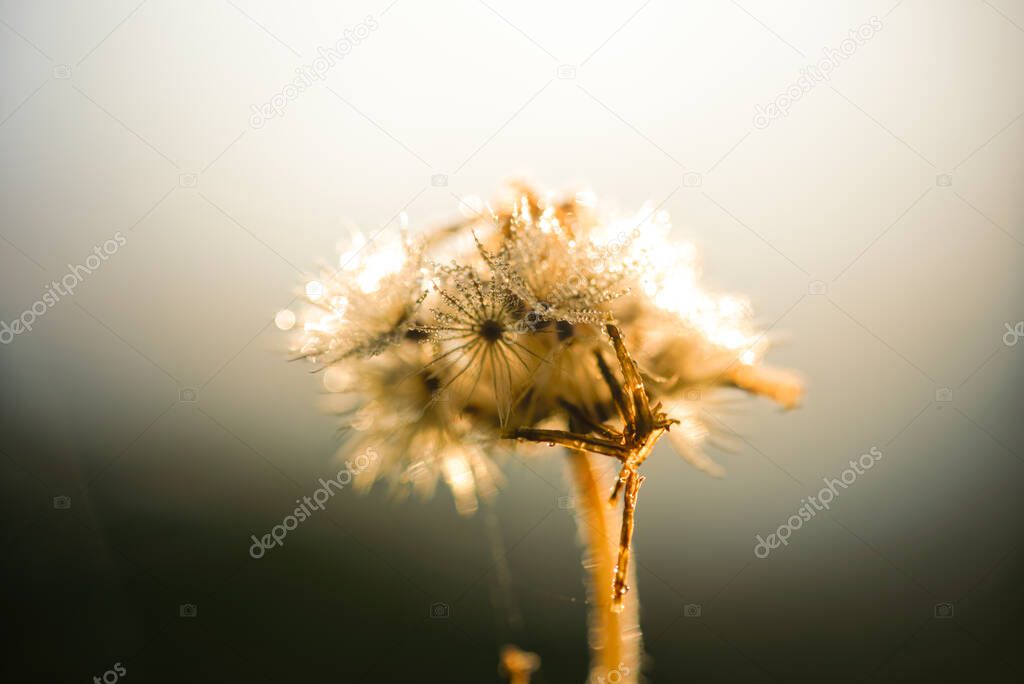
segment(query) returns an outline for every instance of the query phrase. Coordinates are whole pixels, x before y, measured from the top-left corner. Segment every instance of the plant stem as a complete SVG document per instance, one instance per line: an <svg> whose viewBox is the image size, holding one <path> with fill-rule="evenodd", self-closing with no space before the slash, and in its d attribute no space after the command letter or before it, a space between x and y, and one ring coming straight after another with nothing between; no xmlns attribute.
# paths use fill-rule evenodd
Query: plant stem
<svg viewBox="0 0 1024 684"><path fill-rule="evenodd" d="M588 620L591 661L589 682L614 681L630 684L639 681L642 641L638 618L638 606L634 573L630 568L628 580L633 590L622 598L622 609L618 612L613 610L612 584L619 544L616 532L618 522L615 509L608 504L607 493L605 459L577 450L568 450L567 455L570 474L574 485L579 536L584 549L583 565L588 574ZM618 672L618 677L608 677L614 671Z"/></svg>

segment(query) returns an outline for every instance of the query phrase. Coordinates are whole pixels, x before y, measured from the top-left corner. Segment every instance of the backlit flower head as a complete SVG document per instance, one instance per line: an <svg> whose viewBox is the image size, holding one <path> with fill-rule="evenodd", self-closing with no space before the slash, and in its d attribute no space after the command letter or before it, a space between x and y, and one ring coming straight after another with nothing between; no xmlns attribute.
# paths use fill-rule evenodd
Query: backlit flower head
<svg viewBox="0 0 1024 684"><path fill-rule="evenodd" d="M761 366L769 341L752 323L749 303L742 296L713 294L702 289L695 248L675 238L666 212L645 207L632 216L603 220L589 192L546 200L521 183L493 208L474 202L465 219L436 230L358 240L343 253L340 269L326 269L305 287L306 303L293 351L318 363L328 391L346 398L344 413L354 430L343 449L373 446L384 456L362 476L362 485L383 478L398 490L416 489L427 494L441 478L452 488L460 512L475 510L477 495L490 495L501 479L493 458L503 448L516 448L502 438L514 434L526 440L552 429L575 437L545 441L594 449L633 464L627 490L634 496L641 480L629 449L652 448L637 435L657 440L664 432L687 461L714 476L723 472L704 452L712 432L706 419L709 395L726 386L769 397L789 408L799 401L802 386L794 374ZM643 410L623 404L625 394L650 407Z"/></svg>
<svg viewBox="0 0 1024 684"><path fill-rule="evenodd" d="M413 318L426 294L424 287L426 274L422 266L422 244L413 242L403 229L399 235L367 237L359 232L355 237L352 244L339 255L339 267L324 266L317 277L308 281L303 288L307 306L301 320L302 330L293 349L297 354L323 365L373 356L382 352L408 332Z"/></svg>

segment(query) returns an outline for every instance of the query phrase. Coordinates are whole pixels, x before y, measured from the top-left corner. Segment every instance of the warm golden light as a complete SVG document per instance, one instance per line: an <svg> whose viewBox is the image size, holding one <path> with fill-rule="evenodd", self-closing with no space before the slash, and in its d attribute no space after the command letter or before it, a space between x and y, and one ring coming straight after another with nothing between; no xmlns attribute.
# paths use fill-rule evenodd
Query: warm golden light
<svg viewBox="0 0 1024 684"><path fill-rule="evenodd" d="M587 190L562 199L551 193L545 200L528 188L516 185L514 195L493 207L468 197L459 204L464 221L412 238L403 213L398 231L370 238L358 232L341 252L338 269L306 284L307 305L299 316L275 318L282 330L302 321L293 350L317 365L326 391L346 396L345 425L352 428L346 452L372 448L383 457L362 479L365 486L382 477L398 490L429 494L438 480L447 484L460 514L470 515L493 496L503 480L494 456L520 442L563 447L580 460L571 472L594 483L588 454L615 462L619 470L611 500L621 507L620 532L613 549L606 548L608 534L587 540L599 561L592 570L603 613L604 637L622 646L629 599L632 537L644 463L666 435L686 462L709 475L722 476L725 471L704 452L710 437L703 394L724 385L767 396L790 408L798 402L802 386L792 374L759 366L768 341L751 324L751 309L746 297L709 292L702 286L696 247L673 234L668 214L645 206L630 217L602 220L597 197Z"/></svg>

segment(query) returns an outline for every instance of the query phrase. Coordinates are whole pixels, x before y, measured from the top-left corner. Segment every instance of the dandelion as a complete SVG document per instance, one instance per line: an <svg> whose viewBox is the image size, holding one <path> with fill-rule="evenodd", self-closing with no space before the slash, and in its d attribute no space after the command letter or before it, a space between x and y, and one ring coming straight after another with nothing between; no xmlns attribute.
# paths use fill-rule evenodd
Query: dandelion
<svg viewBox="0 0 1024 684"><path fill-rule="evenodd" d="M445 380L441 389L446 390L465 376L469 388L456 388L466 411L485 415L491 407L496 411L499 424L506 425L511 411L512 398L535 367L538 355L519 339L523 304L502 281L495 277L484 281L472 267L453 265L436 267L439 281L435 290L443 305L434 309L434 324L415 327L416 332L424 333L437 350L432 364L442 364L438 371ZM482 398L478 392L482 379L487 396Z"/></svg>
<svg viewBox="0 0 1024 684"><path fill-rule="evenodd" d="M544 200L524 184L514 184L495 209L478 202L463 202L464 219L447 226L387 240L359 238L340 256L341 269L324 268L302 288L307 306L298 314L280 312L275 319L281 329L294 329L293 355L314 362L342 424L345 454L372 446L382 456L355 481L362 489L384 480L398 496L413 491L429 497L440 480L448 485L459 513L471 514L503 484L498 464L506 451L519 450L530 458L545 452L529 444L565 447L577 496L581 533L589 558L593 674L623 667L637 677L641 666L635 593L630 593L632 541L645 463L664 436L691 465L715 477L725 472L705 451L718 436L706 421L721 389L732 388L767 397L790 409L799 403L803 387L795 374L762 365L770 340L752 324L750 303L740 295L711 293L702 288L695 248L674 238L667 213L644 207L631 217L605 220L591 192ZM607 497L599 492L606 464L615 466ZM618 523L609 520L610 504L618 509Z"/></svg>

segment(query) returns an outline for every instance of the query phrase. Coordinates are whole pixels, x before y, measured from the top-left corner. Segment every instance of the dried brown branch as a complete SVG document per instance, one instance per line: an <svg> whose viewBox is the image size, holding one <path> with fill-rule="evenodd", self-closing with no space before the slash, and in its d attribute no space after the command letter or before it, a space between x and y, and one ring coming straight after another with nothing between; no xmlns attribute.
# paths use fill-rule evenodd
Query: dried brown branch
<svg viewBox="0 0 1024 684"><path fill-rule="evenodd" d="M618 612L622 610L622 598L629 589L627 582L627 577L632 535L635 524L635 510L640 487L645 478L634 469L630 469L626 478L622 520L617 561L614 573L613 583L612 610Z"/></svg>
<svg viewBox="0 0 1024 684"><path fill-rule="evenodd" d="M601 434L605 437L616 441L621 440L622 434L598 422L587 414L584 410L560 397L557 402L570 413L570 418L589 430Z"/></svg>
<svg viewBox="0 0 1024 684"><path fill-rule="evenodd" d="M560 430L529 428L519 428L505 433L506 438L523 439L521 440L564 446L568 448L581 450L615 457L621 460L628 456L628 450L621 444L589 435Z"/></svg>
<svg viewBox="0 0 1024 684"><path fill-rule="evenodd" d="M609 389L611 397L623 423L621 430L605 424L579 407L564 400L560 402L569 414L571 430L521 428L507 432L506 437L536 442L561 445L571 449L615 457L623 464L611 492L610 503L615 504L620 493L624 492L624 498L617 561L612 580L611 595L611 611L621 611L623 597L629 589L627 582L631 543L635 522L635 513L640 486L644 480L638 469L674 421L661 412L659 403L652 409L641 375L616 325L608 322L606 329L615 350L622 379L618 379L604 360L600 350L595 350L595 357L602 377ZM596 432L604 436L595 436L589 432Z"/></svg>

